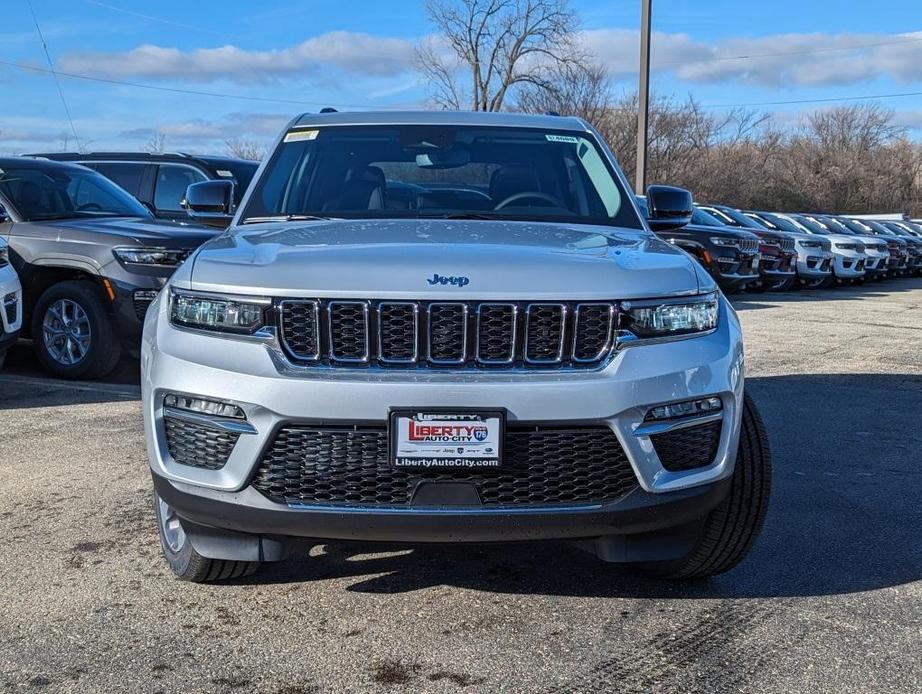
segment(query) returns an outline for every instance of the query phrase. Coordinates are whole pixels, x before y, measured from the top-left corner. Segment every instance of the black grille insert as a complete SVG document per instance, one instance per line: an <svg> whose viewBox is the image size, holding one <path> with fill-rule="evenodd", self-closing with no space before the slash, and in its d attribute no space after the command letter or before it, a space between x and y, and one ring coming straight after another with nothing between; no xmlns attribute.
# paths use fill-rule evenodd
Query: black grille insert
<svg viewBox="0 0 922 694"><path fill-rule="evenodd" d="M284 503L408 507L418 484L422 482L464 482L473 484L478 490L484 507L577 505L598 503L618 499L636 486L636 477L614 433L606 427L509 429L505 436L504 465L500 469L469 471L415 471L395 468L389 465L387 431L384 427L344 428L291 425L281 429L262 459L252 482L253 486L272 501Z"/></svg>
<svg viewBox="0 0 922 694"><path fill-rule="evenodd" d="M519 367L551 368L562 366L586 368L598 365L609 356L614 346L617 309L616 303L536 302L482 302L314 300L286 300L277 303L279 332L286 352L296 361L335 366L358 366L375 363L385 366L490 368Z"/></svg>
<svg viewBox="0 0 922 694"><path fill-rule="evenodd" d="M709 423L656 435L650 437L661 463L667 471L683 471L710 465L716 457L723 423L719 420Z"/></svg>
<svg viewBox="0 0 922 694"><path fill-rule="evenodd" d="M168 452L173 459L180 464L213 470L221 469L226 463L238 439L238 434L197 424L178 417L165 416L164 421Z"/></svg>

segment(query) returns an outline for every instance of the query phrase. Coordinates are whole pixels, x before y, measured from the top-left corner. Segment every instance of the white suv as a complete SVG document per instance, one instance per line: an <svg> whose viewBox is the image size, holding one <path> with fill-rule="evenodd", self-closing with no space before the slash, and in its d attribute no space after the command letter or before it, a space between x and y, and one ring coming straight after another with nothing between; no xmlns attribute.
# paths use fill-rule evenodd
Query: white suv
<svg viewBox="0 0 922 694"><path fill-rule="evenodd" d="M728 570L745 555L761 527L770 487L770 458L760 418L744 391L743 343L736 314L698 262L650 232L687 224L693 204L687 191L655 185L648 192L650 225L640 216L628 185L598 133L580 119L477 113L329 113L298 117L286 128L224 234L207 243L176 271L146 317L142 351L143 409L162 548L176 576L197 581L236 577L313 543L341 540L420 542L482 542L550 539L574 542L604 558L672 577L704 576ZM194 217L231 215L229 185L215 180L190 186L186 198Z"/></svg>
<svg viewBox="0 0 922 694"><path fill-rule="evenodd" d="M9 260L9 250L5 241L0 237L0 367L2 367L8 348L18 339L21 326L23 313L22 304L22 292L19 279ZM0 206L0 221L1 223L6 212Z"/></svg>

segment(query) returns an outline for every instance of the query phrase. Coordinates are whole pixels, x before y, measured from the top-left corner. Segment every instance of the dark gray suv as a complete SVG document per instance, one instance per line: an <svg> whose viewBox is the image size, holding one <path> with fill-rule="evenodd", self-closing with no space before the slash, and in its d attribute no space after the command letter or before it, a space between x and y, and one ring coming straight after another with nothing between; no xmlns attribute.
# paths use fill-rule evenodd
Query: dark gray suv
<svg viewBox="0 0 922 694"><path fill-rule="evenodd" d="M200 245L214 235L214 230L156 221L143 205L108 179L84 167L32 158L0 158L0 237L8 241L10 261L21 279L24 298L23 336L32 338L36 353L48 371L65 378L93 378L103 376L114 368L124 347L137 354L145 311L177 266Z"/></svg>

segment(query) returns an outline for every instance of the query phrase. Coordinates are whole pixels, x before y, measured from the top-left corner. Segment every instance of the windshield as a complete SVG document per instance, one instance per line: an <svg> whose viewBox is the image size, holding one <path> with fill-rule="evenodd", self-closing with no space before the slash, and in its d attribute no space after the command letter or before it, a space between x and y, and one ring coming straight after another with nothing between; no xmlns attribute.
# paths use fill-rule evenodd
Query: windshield
<svg viewBox="0 0 922 694"><path fill-rule="evenodd" d="M796 222L784 216L770 213L759 212L759 215L769 221L780 230L786 232L798 233L803 234L806 230Z"/></svg>
<svg viewBox="0 0 922 694"><path fill-rule="evenodd" d="M78 168L56 168L17 166L0 169L0 192L24 221L36 221L58 219L113 217L150 217L148 210L132 196L98 173Z"/></svg>
<svg viewBox="0 0 922 694"><path fill-rule="evenodd" d="M816 234L829 235L827 234L833 233L827 228L812 218L799 215L793 218L799 223L805 227L808 232Z"/></svg>
<svg viewBox="0 0 922 694"><path fill-rule="evenodd" d="M727 226L727 224L719 219L719 218L706 211L696 207L693 211L691 221L692 224L707 226L712 226L716 227Z"/></svg>
<svg viewBox="0 0 922 694"><path fill-rule="evenodd" d="M417 126L344 126L292 130L287 134L269 162L241 216L242 223L276 217L309 216L352 218L476 218L570 222L644 228L624 189L597 143L588 133L505 127Z"/></svg>
<svg viewBox="0 0 922 694"><path fill-rule="evenodd" d="M830 230L836 232L847 235L857 235L857 233L847 225L833 217L825 217L822 221Z"/></svg>

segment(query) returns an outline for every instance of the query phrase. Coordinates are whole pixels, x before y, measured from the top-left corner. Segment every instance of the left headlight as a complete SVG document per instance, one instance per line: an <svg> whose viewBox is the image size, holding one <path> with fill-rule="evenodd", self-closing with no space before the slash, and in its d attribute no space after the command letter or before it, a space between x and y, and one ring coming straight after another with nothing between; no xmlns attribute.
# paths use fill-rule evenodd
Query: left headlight
<svg viewBox="0 0 922 694"><path fill-rule="evenodd" d="M716 292L696 297L649 301L629 301L621 303L622 327L642 339L691 335L712 331L717 327L719 311L718 297Z"/></svg>
<svg viewBox="0 0 922 694"><path fill-rule="evenodd" d="M170 322L176 326L245 335L254 333L266 324L266 311L271 305L270 299L259 297L242 297L214 294L208 294L178 290L171 290L170 299Z"/></svg>
<svg viewBox="0 0 922 694"><path fill-rule="evenodd" d="M147 247L121 247L113 249L113 253L118 260L126 264L145 265L175 267L182 263L191 252L187 249L171 249Z"/></svg>
<svg viewBox="0 0 922 694"><path fill-rule="evenodd" d="M739 248L740 246L740 240L738 239L727 237L710 237L711 243L717 246Z"/></svg>
<svg viewBox="0 0 922 694"><path fill-rule="evenodd" d="M822 246L821 242L817 241L807 240L798 240L799 245L804 248L821 248Z"/></svg>

